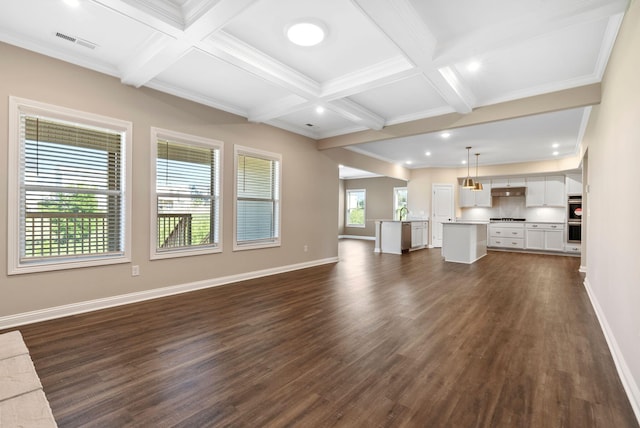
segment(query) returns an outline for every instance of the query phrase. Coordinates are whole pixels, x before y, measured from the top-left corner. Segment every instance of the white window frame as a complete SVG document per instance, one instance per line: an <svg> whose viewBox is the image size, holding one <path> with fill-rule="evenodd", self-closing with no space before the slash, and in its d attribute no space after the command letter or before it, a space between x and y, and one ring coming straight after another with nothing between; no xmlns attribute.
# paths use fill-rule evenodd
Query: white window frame
<svg viewBox="0 0 640 428"><path fill-rule="evenodd" d="M223 238L223 224L222 220L223 212L223 200L222 196L223 190L223 149L224 143L220 141L173 131L155 127L151 127L150 154L150 173L151 197L150 204L151 210L150 233L150 260L200 255L204 254L221 253L223 250L222 242ZM218 231L212 231L219 237L218 242L207 246L195 247L182 247L168 250L158 251L157 246L157 217L158 213L157 206L156 171L157 143L159 139L167 140L178 143L206 148L219 150L219 170L217 171L219 184L218 197L219 202L217 223L218 227Z"/></svg>
<svg viewBox="0 0 640 428"><path fill-rule="evenodd" d="M345 226L355 228L366 228L366 189L346 189L345 210ZM363 224L355 224L349 223L349 192L362 192L364 195L363 220Z"/></svg>
<svg viewBox="0 0 640 428"><path fill-rule="evenodd" d="M131 194L132 156L130 147L133 127L131 122L12 96L9 96L9 138L8 177L8 230L7 234L8 250L8 275L107 265L131 262ZM123 208L121 214L123 241L123 250L121 255L104 255L53 257L48 257L24 263L20 259L20 209L21 191L20 162L22 151L20 136L20 114L41 116L49 119L75 123L85 126L107 129L122 133L122 157L123 161L122 172L123 177L122 194Z"/></svg>
<svg viewBox="0 0 640 428"><path fill-rule="evenodd" d="M282 174L282 156L279 154L242 146L234 145L234 210L233 233L233 250L237 251L276 247L281 246L281 241L282 195L283 191ZM237 234L237 223L238 211L237 207L238 201L238 191L237 187L238 175L238 157L241 153L249 156L279 162L278 175L278 194L276 198L277 210L276 226L277 234L273 239L266 240L249 244L238 243Z"/></svg>
<svg viewBox="0 0 640 428"><path fill-rule="evenodd" d="M404 191L407 192L407 198L406 196L407 202L407 210L408 208L408 191L407 187L394 187L393 190L393 219L395 220L399 220L398 195L400 191Z"/></svg>

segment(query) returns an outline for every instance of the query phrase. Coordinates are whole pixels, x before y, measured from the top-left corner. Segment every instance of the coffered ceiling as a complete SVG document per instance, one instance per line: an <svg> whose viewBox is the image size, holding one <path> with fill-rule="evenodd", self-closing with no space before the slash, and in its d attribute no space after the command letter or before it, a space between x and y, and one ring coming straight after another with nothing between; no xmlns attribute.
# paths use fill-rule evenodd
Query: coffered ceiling
<svg viewBox="0 0 640 428"><path fill-rule="evenodd" d="M23 0L5 0L0 7L0 40L119 78L124 84L155 89L320 140L364 130L380 130L384 127L452 113L467 114L480 107L600 82L628 0L138 0L75 0ZM353 145L352 150L392 162L412 162L408 167L459 166L467 144L486 154L481 161L493 164L574 155L589 109L578 109L457 129L445 143L438 132ZM317 46L303 47L291 43L284 32L292 23L309 19L326 29L325 39ZM469 68L476 61L477 70Z"/></svg>

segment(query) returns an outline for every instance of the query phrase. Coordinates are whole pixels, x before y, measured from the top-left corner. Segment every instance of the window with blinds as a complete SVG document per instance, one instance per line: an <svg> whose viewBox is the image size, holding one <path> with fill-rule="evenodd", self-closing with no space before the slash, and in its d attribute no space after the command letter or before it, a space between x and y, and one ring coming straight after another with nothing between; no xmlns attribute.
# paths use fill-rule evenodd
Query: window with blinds
<svg viewBox="0 0 640 428"><path fill-rule="evenodd" d="M152 257L168 256L172 257L219 251L220 241L220 195L221 191L220 174L221 143L215 141L154 128L152 142L155 146L155 205L156 212L153 250Z"/></svg>
<svg viewBox="0 0 640 428"><path fill-rule="evenodd" d="M68 263L106 259L117 259L126 256L125 233L125 130L99 126L92 118L91 124L84 123L82 116L71 121L32 112L27 108L18 112L17 153L18 158L17 221L16 250L14 268L45 266L43 270L69 267Z"/></svg>
<svg viewBox="0 0 640 428"><path fill-rule="evenodd" d="M276 246L280 244L280 197L281 159L279 155L240 147L236 147L235 159L236 175L235 249Z"/></svg>

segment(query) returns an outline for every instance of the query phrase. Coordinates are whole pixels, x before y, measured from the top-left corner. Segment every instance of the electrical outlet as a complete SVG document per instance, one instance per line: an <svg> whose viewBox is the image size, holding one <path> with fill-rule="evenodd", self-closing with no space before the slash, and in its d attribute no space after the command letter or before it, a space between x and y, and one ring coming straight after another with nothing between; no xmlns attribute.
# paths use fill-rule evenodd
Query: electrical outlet
<svg viewBox="0 0 640 428"><path fill-rule="evenodd" d="M139 266L137 265L133 265L132 268L131 275L134 276L138 276L140 273Z"/></svg>

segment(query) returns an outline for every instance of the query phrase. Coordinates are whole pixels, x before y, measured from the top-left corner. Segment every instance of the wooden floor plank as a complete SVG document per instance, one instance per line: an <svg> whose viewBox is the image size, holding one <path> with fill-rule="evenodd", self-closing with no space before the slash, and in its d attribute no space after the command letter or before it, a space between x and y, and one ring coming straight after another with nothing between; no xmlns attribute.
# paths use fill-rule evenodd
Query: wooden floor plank
<svg viewBox="0 0 640 428"><path fill-rule="evenodd" d="M371 241L341 240L338 264L327 265L20 327L59 427L124 426L182 427L219 426L311 427L342 426L383 427L638 427L584 287L578 258L493 251L472 266L443 262L439 249L421 250L400 256L374 253Z"/></svg>

